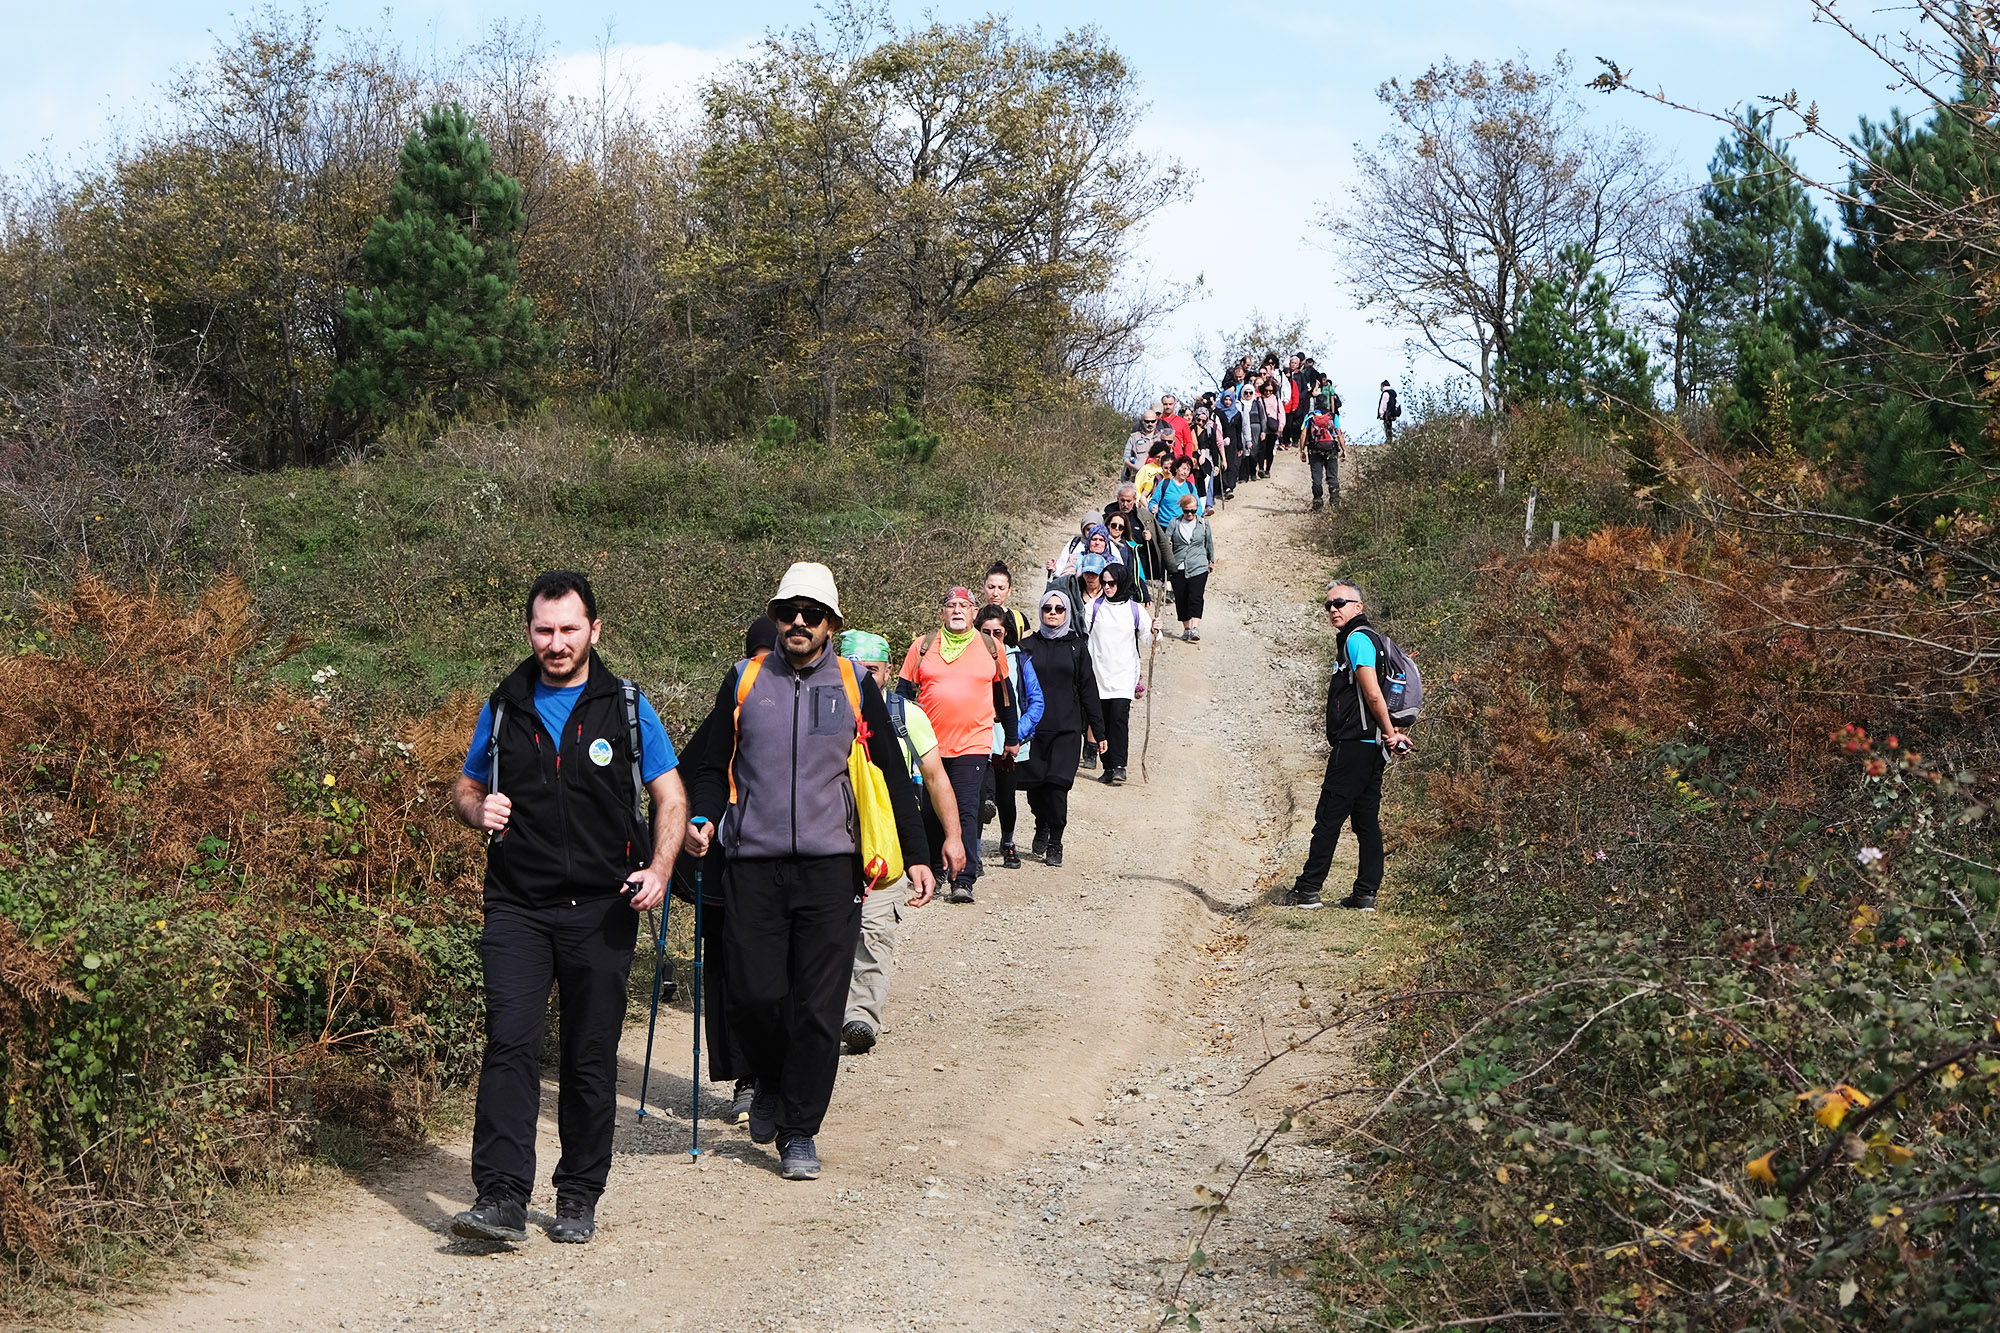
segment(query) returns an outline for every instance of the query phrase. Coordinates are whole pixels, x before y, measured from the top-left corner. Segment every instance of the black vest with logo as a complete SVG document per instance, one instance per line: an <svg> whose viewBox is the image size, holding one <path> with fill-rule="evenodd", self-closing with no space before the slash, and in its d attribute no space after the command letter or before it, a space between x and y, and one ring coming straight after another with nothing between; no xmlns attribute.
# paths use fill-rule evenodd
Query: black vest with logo
<svg viewBox="0 0 2000 1333"><path fill-rule="evenodd" d="M513 802L508 829L490 844L484 890L487 906L500 902L535 907L618 894L628 874L648 864L652 850L651 832L635 818L632 782L633 754L621 700L620 681L592 651L587 680L560 737L548 737L534 703L534 688L541 675L538 661L531 656L504 680L491 699L505 704L499 732L498 790Z"/></svg>
<svg viewBox="0 0 2000 1333"><path fill-rule="evenodd" d="M1369 625L1365 616L1358 616L1344 627L1339 636L1339 658L1329 683L1326 711L1326 735L1330 744L1378 738L1379 728L1361 696L1346 654L1347 640L1356 632L1364 633L1373 641L1377 651L1378 683L1386 660L1386 650L1380 635Z"/></svg>

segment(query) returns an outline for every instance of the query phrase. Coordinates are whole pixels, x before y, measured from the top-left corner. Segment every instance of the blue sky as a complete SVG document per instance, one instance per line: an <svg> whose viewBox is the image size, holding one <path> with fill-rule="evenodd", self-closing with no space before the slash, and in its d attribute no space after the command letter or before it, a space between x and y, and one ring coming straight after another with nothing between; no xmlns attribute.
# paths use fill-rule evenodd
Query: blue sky
<svg viewBox="0 0 2000 1333"><path fill-rule="evenodd" d="M1152 222L1138 250L1158 276L1186 282L1203 275L1203 294L1150 340L1150 377L1185 387L1195 376L1186 348L1199 334L1237 326L1252 311L1306 315L1349 402L1367 400L1367 385L1405 375L1404 331L1367 324L1338 278L1313 221L1346 190L1356 141L1372 143L1388 126L1373 90L1386 78L1416 74L1439 57L1500 59L1522 53L1538 64L1564 49L1585 78L1603 55L1683 101L1721 109L1754 96L1792 90L1819 101L1828 124L1848 132L1860 114L1881 115L1894 101L1884 70L1847 38L1815 18L1807 0L1497 0L1419 4L1099 3L1085 8L1034 1L1005 6L936 0L926 8L897 4L898 21L971 19L997 9L1050 36L1082 21L1097 24L1138 70L1150 108L1140 138L1146 151L1177 157L1202 177L1194 196ZM16 173L30 156L46 153L60 166L85 164L120 124L140 123L174 70L199 61L248 7L209 0L77 0L64 6L9 0L8 41L0 46L0 170ZM811 4L748 0L728 5L585 0L560 8L480 0L392 5L334 0L321 10L332 26L389 28L413 48L451 50L497 20L537 19L581 86L607 25L648 101L668 97L769 30L812 22ZM1626 98L1592 97L1595 113L1646 132L1680 174L1701 173L1720 131L1714 123ZM1866 30L1893 29L1898 13L1849 8ZM1441 367L1418 358L1415 379L1435 379ZM1833 169L1830 153L1806 153L1807 166Z"/></svg>

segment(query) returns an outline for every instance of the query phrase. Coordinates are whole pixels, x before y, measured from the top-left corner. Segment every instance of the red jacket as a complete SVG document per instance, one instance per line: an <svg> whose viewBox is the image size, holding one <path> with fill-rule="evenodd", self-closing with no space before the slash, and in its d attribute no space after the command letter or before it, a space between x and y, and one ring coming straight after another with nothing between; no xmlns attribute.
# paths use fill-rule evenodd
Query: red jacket
<svg viewBox="0 0 2000 1333"><path fill-rule="evenodd" d="M1190 422L1178 414L1164 414L1161 419L1171 425L1174 435L1173 457L1196 457L1196 449Z"/></svg>

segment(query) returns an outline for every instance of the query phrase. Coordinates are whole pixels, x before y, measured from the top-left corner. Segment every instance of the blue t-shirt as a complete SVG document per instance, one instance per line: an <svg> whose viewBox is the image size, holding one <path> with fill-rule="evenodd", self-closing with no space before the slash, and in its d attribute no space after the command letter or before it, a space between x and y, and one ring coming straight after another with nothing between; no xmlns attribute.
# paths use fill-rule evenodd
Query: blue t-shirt
<svg viewBox="0 0 2000 1333"><path fill-rule="evenodd" d="M677 766L678 759L657 712L642 691L638 699L642 781L649 783ZM546 733L551 736L560 736L585 686L551 687L538 679L534 688L535 705ZM462 771L468 777L483 784L487 782L489 773L488 750L492 729L491 700L482 708Z"/></svg>
<svg viewBox="0 0 2000 1333"><path fill-rule="evenodd" d="M1379 677L1378 652L1373 637L1363 629L1358 629L1347 635L1343 649L1348 665L1352 669L1363 667L1377 668ZM1368 743L1379 743L1379 736L1373 733L1377 724L1370 712L1364 695L1359 701L1363 716L1364 735L1361 739Z"/></svg>

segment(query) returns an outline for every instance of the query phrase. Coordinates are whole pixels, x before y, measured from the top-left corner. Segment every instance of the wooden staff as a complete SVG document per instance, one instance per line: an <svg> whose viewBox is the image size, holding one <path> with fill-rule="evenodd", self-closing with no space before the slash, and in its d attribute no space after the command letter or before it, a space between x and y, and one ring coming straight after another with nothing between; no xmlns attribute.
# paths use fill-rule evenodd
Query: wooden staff
<svg viewBox="0 0 2000 1333"><path fill-rule="evenodd" d="M1153 667L1160 635L1156 621L1148 657L1146 675L1146 711L1145 734L1142 746L1142 782L1149 784L1149 774L1147 766L1147 757L1149 750L1153 699L1156 692L1156 683L1153 673Z"/></svg>

